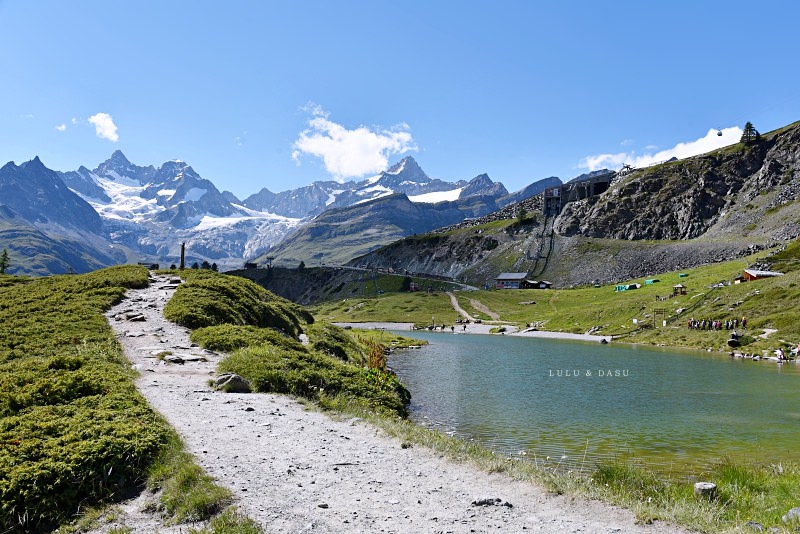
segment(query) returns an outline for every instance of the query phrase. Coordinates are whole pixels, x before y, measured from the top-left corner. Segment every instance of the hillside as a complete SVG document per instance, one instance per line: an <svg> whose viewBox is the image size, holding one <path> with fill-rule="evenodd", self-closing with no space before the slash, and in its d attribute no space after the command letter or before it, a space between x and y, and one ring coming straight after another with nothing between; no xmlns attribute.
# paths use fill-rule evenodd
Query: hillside
<svg viewBox="0 0 800 534"><path fill-rule="evenodd" d="M413 236L386 246L353 261L353 265L401 269L457 278L476 287L490 283L499 272L527 272L530 278L549 280L559 287L628 279L742 257L792 240L800 234L800 122L764 135L758 144L747 146L741 143L695 157L615 175L605 192L566 204L557 216L544 214L542 194L476 220L469 220L423 236ZM526 210L526 220L517 221L520 205Z"/></svg>
<svg viewBox="0 0 800 534"><path fill-rule="evenodd" d="M758 243L791 239L800 234L797 200L800 195L800 121L763 136L760 142L752 145L737 144L699 156L637 170L620 179L603 195L567 204L555 224L557 234L632 240L682 240L702 238L713 239L729 238L735 240L746 238Z"/></svg>

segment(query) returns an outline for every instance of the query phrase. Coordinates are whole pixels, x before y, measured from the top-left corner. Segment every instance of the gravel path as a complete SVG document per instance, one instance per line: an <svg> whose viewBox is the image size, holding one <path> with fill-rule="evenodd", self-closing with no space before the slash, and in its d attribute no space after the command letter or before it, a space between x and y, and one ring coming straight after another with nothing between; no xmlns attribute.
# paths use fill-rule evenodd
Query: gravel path
<svg viewBox="0 0 800 534"><path fill-rule="evenodd" d="M211 391L207 383L222 355L191 346L187 330L164 321L162 311L177 283L161 276L146 289L130 291L126 300L108 312L108 318L134 367L142 373L136 384L154 408L163 414L182 436L188 449L207 472L235 493L238 509L265 526L268 532L459 533L483 532L660 533L684 532L670 524L636 525L632 513L597 502L589 502L549 495L540 488L451 462L426 449L417 447L402 448L400 442L358 419L335 420L322 413L306 410L302 405L285 396L262 394L228 394ZM113 527L125 526L132 532L186 532L186 527L164 527L156 517L141 510L152 496L146 495L124 504L114 520L97 530L105 533ZM172 352L167 357L184 363L167 363L156 356L165 351ZM496 504L474 505L482 499L500 499Z"/></svg>

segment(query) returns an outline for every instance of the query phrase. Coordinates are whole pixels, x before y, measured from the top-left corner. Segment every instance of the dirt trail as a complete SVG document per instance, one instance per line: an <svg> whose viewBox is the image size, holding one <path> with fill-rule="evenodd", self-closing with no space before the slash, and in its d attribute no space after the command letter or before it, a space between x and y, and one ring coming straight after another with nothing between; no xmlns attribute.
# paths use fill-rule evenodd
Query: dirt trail
<svg viewBox="0 0 800 534"><path fill-rule="evenodd" d="M161 310L176 288L167 278L158 278L149 288L129 291L127 299L108 313L109 321L133 366L142 373L136 384L154 408L163 414L185 440L187 448L206 471L234 493L240 510L266 527L267 532L371 533L472 532L674 533L683 531L667 524L637 525L631 512L600 503L549 495L538 487L515 481L501 474L487 474L464 464L455 464L426 449L407 446L358 419L336 420L322 413L307 410L289 397L265 394L229 394L212 391L207 384L221 355L191 346L187 330L165 321ZM151 496L144 495L123 505L115 520L103 525L97 533L124 526L131 532L186 532L186 527L164 527L156 516L142 511ZM114 320L124 312L143 312L145 321ZM158 357L166 351L172 352L167 358L181 357L183 363L167 363ZM498 504L474 505L482 499L499 499Z"/></svg>
<svg viewBox="0 0 800 534"><path fill-rule="evenodd" d="M450 299L451 304L455 311L463 317L473 323L476 320L471 315L462 308L461 308L456 296L451 292L446 292Z"/></svg>
<svg viewBox="0 0 800 534"><path fill-rule="evenodd" d="M485 305L479 301L474 299L469 299L470 305L477 310L488 315L492 320L496 321L500 321L500 315L490 309Z"/></svg>

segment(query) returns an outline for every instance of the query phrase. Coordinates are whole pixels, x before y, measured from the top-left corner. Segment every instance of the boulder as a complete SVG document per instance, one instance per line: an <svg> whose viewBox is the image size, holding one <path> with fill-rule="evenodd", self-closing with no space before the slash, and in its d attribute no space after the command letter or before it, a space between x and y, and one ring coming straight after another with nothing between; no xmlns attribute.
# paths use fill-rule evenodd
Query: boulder
<svg viewBox="0 0 800 534"><path fill-rule="evenodd" d="M717 488L716 484L709 482L698 482L694 484L694 494L698 497L709 500L715 499L717 495Z"/></svg>
<svg viewBox="0 0 800 534"><path fill-rule="evenodd" d="M250 393L252 390L249 382L238 374L234 373L226 373L219 376L214 382L214 388L230 393Z"/></svg>
<svg viewBox="0 0 800 534"><path fill-rule="evenodd" d="M800 524L800 507L796 507L791 509L784 515L782 517L783 522L787 524Z"/></svg>

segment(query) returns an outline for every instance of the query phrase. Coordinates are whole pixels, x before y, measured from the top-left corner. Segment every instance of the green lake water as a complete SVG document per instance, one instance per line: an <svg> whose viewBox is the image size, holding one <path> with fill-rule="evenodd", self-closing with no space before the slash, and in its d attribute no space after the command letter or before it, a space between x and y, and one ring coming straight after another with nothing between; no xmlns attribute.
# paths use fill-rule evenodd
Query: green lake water
<svg viewBox="0 0 800 534"><path fill-rule="evenodd" d="M478 441L492 449L514 456L568 465L592 467L597 461L612 459L641 463L653 469L680 472L728 457L765 463L800 459L800 368L794 363L758 362L702 353L684 353L614 344L606 345L519 337L416 332L412 336L431 342L420 350L399 351L391 356L388 363L412 393L411 418L424 425Z"/></svg>

